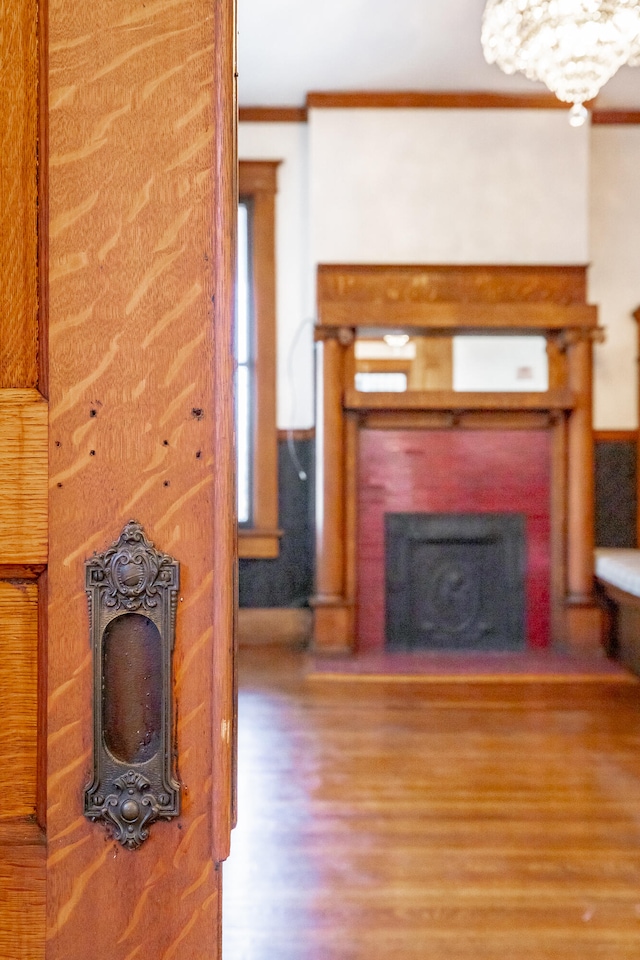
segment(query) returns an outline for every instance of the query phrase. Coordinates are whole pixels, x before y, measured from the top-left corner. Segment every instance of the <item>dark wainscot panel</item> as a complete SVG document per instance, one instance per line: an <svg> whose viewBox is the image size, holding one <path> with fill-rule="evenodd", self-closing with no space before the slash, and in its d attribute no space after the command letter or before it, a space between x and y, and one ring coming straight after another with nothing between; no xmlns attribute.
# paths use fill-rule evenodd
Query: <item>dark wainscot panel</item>
<svg viewBox="0 0 640 960"><path fill-rule="evenodd" d="M278 439L279 526L283 531L278 559L261 560L242 559L239 563L239 606L245 608L302 607L307 605L313 590L313 515L314 439L295 440L295 451L308 480L301 480L291 458L286 440Z"/></svg>
<svg viewBox="0 0 640 960"><path fill-rule="evenodd" d="M637 489L637 445L635 440L599 439L596 432L595 455L595 542L598 547L636 547Z"/></svg>

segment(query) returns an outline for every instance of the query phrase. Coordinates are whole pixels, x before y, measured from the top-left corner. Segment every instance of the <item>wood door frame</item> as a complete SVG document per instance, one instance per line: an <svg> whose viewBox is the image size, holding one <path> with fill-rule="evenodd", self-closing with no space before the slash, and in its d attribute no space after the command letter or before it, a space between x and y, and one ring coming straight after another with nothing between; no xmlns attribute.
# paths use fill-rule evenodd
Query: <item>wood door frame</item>
<svg viewBox="0 0 640 960"><path fill-rule="evenodd" d="M4 11L2 108L3 230L0 236L0 628L5 711L0 846L0 953L5 960L56 960L194 957L220 957L220 880L232 819L233 631L236 555L232 329L237 191L234 0L190 0L185 4L82 4L75 0L9 0ZM154 825L150 839L134 854L83 816L83 792L92 770L91 657L83 566L93 550L104 550L131 518L141 519L152 541L182 562L182 581L174 659L176 772L184 787L180 819Z"/></svg>
<svg viewBox="0 0 640 960"><path fill-rule="evenodd" d="M51 960L86 957L200 956L205 942L213 959L220 956L220 878L232 821L233 629L236 564L232 333L236 200L235 12L233 0L194 0L180 10L83 7L67 0L43 18L40 39L40 384L50 397L50 463L48 599L43 589L40 661L41 693L48 692L48 749L41 751L41 817L47 800L47 932L37 952ZM180 560L182 577L174 658L176 771L184 787L179 820L157 824L139 852L127 852L82 816L82 796L91 763L86 600L83 587L83 562L94 549L104 550L133 515L142 521L151 540ZM132 50L129 35L110 26L130 18L143 42ZM83 336L82 357L64 331ZM91 36L91 57L75 56ZM47 733L41 717L40 743Z"/></svg>

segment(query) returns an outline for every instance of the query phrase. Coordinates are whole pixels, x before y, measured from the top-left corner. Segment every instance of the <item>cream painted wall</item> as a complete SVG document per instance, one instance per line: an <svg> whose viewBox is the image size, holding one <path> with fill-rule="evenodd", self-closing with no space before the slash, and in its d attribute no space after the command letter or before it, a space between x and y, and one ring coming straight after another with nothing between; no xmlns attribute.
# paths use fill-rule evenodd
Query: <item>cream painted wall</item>
<svg viewBox="0 0 640 960"><path fill-rule="evenodd" d="M640 304L640 126L611 126L571 129L564 111L380 110L323 110L311 110L310 124L240 124L239 141L241 159L281 159L277 205L278 315L278 426L303 428L313 424L313 374L311 325L307 324L290 350L301 323L314 317L314 275L317 262L420 262L590 263L590 300L601 307L601 323L607 327L607 342L596 349L595 424L598 429L626 429L636 427L636 328L630 313ZM289 366L293 369L293 392L290 385Z"/></svg>
<svg viewBox="0 0 640 960"><path fill-rule="evenodd" d="M591 262L589 290L590 301L600 306L600 323L606 327L607 340L595 350L595 429L632 429L637 427L637 325L631 314L640 304L640 125L593 126L591 133L591 169L590 236Z"/></svg>
<svg viewBox="0 0 640 960"><path fill-rule="evenodd" d="M279 428L308 428L314 423L313 394L313 308L314 298L308 246L308 211L307 188L308 169L307 146L307 125L303 123L240 123L238 134L240 160L282 160L278 170L278 195L276 200L277 328L277 422Z"/></svg>
<svg viewBox="0 0 640 960"><path fill-rule="evenodd" d="M538 110L346 109L311 109L309 127L311 253L314 262L471 263L585 263L588 256L588 128L571 129L564 111Z"/></svg>

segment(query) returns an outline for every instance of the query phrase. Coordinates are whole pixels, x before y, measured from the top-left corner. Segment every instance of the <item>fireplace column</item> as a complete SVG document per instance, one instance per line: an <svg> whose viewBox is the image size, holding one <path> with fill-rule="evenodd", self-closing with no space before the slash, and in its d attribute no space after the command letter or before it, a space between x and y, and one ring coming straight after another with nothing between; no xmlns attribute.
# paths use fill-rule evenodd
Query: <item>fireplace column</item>
<svg viewBox="0 0 640 960"><path fill-rule="evenodd" d="M332 335L324 335L316 345L317 370L316 379L316 592L310 603L314 609L314 646L317 652L349 652L354 643L354 600L346 596L346 545L345 476L345 433L342 404L347 360L347 348L354 340L354 330L341 328Z"/></svg>
<svg viewBox="0 0 640 960"><path fill-rule="evenodd" d="M573 393L575 405L568 422L567 477L568 484L567 525L568 544L567 548L566 631L568 645L577 652L603 653L601 613L594 599L594 487L592 405L592 331L580 330L568 336L568 354L569 384Z"/></svg>

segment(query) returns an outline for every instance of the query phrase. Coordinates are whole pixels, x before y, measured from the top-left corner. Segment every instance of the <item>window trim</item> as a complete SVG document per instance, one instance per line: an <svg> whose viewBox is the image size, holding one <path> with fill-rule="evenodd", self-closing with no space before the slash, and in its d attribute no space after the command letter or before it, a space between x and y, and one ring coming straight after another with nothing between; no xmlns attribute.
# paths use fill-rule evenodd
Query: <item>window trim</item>
<svg viewBox="0 0 640 960"><path fill-rule="evenodd" d="M281 161L248 161L239 162L239 197L251 202L252 234L250 248L253 303L253 372L252 447L253 451L252 474L252 523L238 527L238 554L240 558L276 558L279 553L279 542L282 532L278 527L278 458L276 416L276 273L275 250L275 197L277 190L277 169Z"/></svg>

